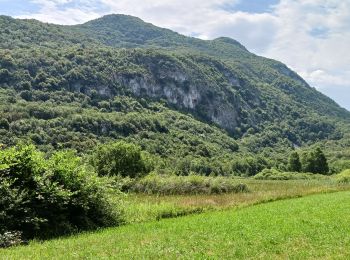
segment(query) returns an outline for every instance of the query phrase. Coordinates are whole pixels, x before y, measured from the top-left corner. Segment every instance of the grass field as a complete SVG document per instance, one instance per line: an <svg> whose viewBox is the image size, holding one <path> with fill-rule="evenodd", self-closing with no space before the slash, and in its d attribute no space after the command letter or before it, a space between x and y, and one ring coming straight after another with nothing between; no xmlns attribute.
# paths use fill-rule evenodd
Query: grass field
<svg viewBox="0 0 350 260"><path fill-rule="evenodd" d="M0 259L7 259L101 259L105 258L150 259L206 258L215 259L229 258L274 259L286 258L301 259L350 259L350 191L341 192L313 195L301 198L277 201L243 208L212 212L172 219L127 225L122 227L103 230L93 233L88 233L66 238L48 241L43 243L33 242L28 246L0 250Z"/></svg>
<svg viewBox="0 0 350 260"><path fill-rule="evenodd" d="M277 181L246 179L240 180L248 186L250 192L238 193L231 193L216 195L178 195L164 196L137 194L130 194L123 199L123 206L125 211L127 223L143 222L197 213L242 207L282 199L299 197L311 194L346 190L350 190L350 184L339 184L331 179L325 180L299 180Z"/></svg>

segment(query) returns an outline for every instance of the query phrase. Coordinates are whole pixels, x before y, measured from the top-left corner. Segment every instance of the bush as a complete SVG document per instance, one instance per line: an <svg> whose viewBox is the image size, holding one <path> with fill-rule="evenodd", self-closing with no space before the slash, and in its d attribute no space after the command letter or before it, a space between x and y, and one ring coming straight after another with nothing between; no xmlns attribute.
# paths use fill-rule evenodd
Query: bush
<svg viewBox="0 0 350 260"><path fill-rule="evenodd" d="M21 232L15 231L11 232L5 232L4 234L0 234L0 248L2 248L14 246L18 245L23 244L23 242L21 236L22 235Z"/></svg>
<svg viewBox="0 0 350 260"><path fill-rule="evenodd" d="M253 177L255 178L253 179L264 180L304 180L319 179L323 179L327 178L326 176L317 174L309 173L289 172L281 172L275 169L265 169Z"/></svg>
<svg viewBox="0 0 350 260"><path fill-rule="evenodd" d="M337 181L337 182L342 183L350 183L350 169L348 169L341 172L341 173L335 176L335 177Z"/></svg>
<svg viewBox="0 0 350 260"><path fill-rule="evenodd" d="M131 184L131 186L129 182L129 191L140 193L152 194L171 195L180 194L178 195L191 194L212 194L231 193L248 192L248 187L244 184L240 183L235 180L231 178L225 177L207 177L195 175L185 176L162 176L154 174L151 174Z"/></svg>
<svg viewBox="0 0 350 260"><path fill-rule="evenodd" d="M42 154L36 150L34 146L21 146L0 151L0 234L9 231L14 230L22 232L24 238L47 238L79 231L93 229L100 227L115 225L121 221L120 215L108 200L108 193L106 180L98 177L83 166L80 159L72 152L57 152L46 161Z"/></svg>
<svg viewBox="0 0 350 260"><path fill-rule="evenodd" d="M268 163L264 158L258 156L258 157L247 156L243 156L239 158L237 157L232 163L232 171L233 171L235 175L246 176L246 177L255 175L261 171L263 169L267 167Z"/></svg>
<svg viewBox="0 0 350 260"><path fill-rule="evenodd" d="M151 166L149 166L146 156L142 154L140 147L133 144L130 144L123 141L119 141L119 142L100 145L95 151L92 158L92 164L95 168L97 172L100 176L115 176L119 175L123 177L129 177L133 178L142 176L146 174L150 171Z"/></svg>

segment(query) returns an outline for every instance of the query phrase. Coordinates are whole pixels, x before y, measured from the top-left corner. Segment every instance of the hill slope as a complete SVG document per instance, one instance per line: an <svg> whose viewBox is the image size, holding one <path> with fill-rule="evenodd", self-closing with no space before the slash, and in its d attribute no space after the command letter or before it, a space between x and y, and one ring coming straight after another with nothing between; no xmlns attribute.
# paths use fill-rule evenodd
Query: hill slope
<svg viewBox="0 0 350 260"><path fill-rule="evenodd" d="M350 113L325 96L309 86L303 79L280 62L254 55L233 39L221 38L208 41L188 37L148 24L137 18L123 15L109 15L80 25L66 26L46 24L33 20L19 20L0 15L0 60L1 116L0 129L3 133L0 142L11 145L27 137L43 147L71 147L84 150L88 147L93 147L95 142L102 142L115 138L131 138L143 146L157 146L157 142L135 137L143 130L149 134L164 131L164 151L159 155L174 158L180 154L194 155L200 143L210 146L217 145L216 150L224 149L225 143L236 144L233 138L238 138L239 153L263 153L266 157L266 147L273 147L276 153L290 151L293 147L312 144L325 140L342 140L350 121ZM178 146L178 134L181 128L179 112L192 115L186 117L187 129L182 131L185 136L198 125L210 132L216 132L220 141L193 134L201 142L184 142L184 146ZM176 115L174 121L165 122L169 119L153 109L154 105ZM178 133L173 135L146 121L159 121ZM115 123L125 121L128 126L116 127ZM213 152L208 158L213 159L218 152ZM232 151L227 151L227 156L232 159Z"/></svg>

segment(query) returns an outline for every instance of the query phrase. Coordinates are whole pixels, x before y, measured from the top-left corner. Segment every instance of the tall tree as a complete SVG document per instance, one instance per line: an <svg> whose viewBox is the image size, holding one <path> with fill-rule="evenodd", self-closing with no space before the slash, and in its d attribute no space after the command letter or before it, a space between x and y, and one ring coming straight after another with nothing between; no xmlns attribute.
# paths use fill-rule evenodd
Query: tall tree
<svg viewBox="0 0 350 260"><path fill-rule="evenodd" d="M290 155L288 163L288 170L294 172L301 172L302 168L302 163L301 165L299 154L296 152L292 152Z"/></svg>
<svg viewBox="0 0 350 260"><path fill-rule="evenodd" d="M305 172L317 173L322 174L326 174L329 172L329 168L328 164L327 159L321 149L319 147L314 150L310 152L306 153L303 154L302 159L302 170Z"/></svg>
<svg viewBox="0 0 350 260"><path fill-rule="evenodd" d="M311 152L303 152L301 158L302 168L302 172L308 172L312 173L314 172L313 165L312 155Z"/></svg>
<svg viewBox="0 0 350 260"><path fill-rule="evenodd" d="M329 172L329 168L328 164L327 159L322 150L318 147L318 149L317 147L313 153L314 161L314 170L319 173L323 174L327 174Z"/></svg>

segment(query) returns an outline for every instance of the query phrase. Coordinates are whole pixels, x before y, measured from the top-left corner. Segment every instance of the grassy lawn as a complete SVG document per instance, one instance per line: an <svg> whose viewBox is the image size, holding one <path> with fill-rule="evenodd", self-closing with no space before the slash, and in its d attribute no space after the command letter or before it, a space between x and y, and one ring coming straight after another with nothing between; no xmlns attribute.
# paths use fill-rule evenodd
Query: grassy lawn
<svg viewBox="0 0 350 260"><path fill-rule="evenodd" d="M283 200L243 208L212 212L172 219L127 225L122 227L103 230L93 233L88 233L66 238L48 241L43 243L33 242L28 246L13 248L0 251L0 259L27 259L50 258L63 259L78 258L91 259L112 258L145 259L209 258L214 259L230 258L273 259L285 258L304 259L350 259L350 253L350 191L333 193L321 194L287 200Z"/></svg>

